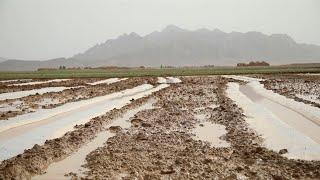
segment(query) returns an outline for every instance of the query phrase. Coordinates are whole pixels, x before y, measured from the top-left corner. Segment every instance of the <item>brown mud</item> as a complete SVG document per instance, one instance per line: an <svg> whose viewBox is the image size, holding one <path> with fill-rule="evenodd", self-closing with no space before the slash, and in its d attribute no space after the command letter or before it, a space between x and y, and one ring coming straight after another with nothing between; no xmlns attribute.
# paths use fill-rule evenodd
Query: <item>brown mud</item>
<svg viewBox="0 0 320 180"><path fill-rule="evenodd" d="M183 83L172 87L157 94L159 108L138 113L137 118L142 119L147 126L132 127L126 133L119 133L108 140L104 147L98 149L88 155L85 167L89 169L86 178L93 179L114 178L135 179L208 179L212 178L225 179L239 179L243 178L256 179L303 179L307 178L316 179L320 177L320 162L314 161L289 160L278 153L268 150L260 145L261 140L256 133L248 128L241 111L225 94L226 80L219 78L212 78L200 77L198 78L184 78ZM226 126L227 133L224 139L232 145L228 148L218 148L212 147L206 142L193 140L191 132L197 122L194 116L194 109L207 106L213 103L217 104L218 108L205 108L205 113L209 116L208 121Z"/></svg>
<svg viewBox="0 0 320 180"><path fill-rule="evenodd" d="M40 95L41 94L31 95L20 98L0 101L0 106L6 104L11 104L17 101L21 101L22 105L19 106L18 110L12 111L0 111L0 120L6 120L9 118L19 115L27 113L32 112L36 109L42 108L43 109L50 109L65 104L65 103L78 101L88 99L99 96L101 96L128 89L132 88L136 86L141 85L145 83L154 84L156 83L156 78L129 78L129 79L110 84L101 84L92 86L88 85L81 87L69 89L64 90L60 92L51 92ZM39 102L46 99L52 100L56 103L49 103L42 105ZM75 87L81 83L75 84L68 84L72 87ZM90 81L91 83L92 79L88 80L83 79L82 83ZM64 80L60 85L58 86L62 86L65 82ZM72 82L74 80L69 80ZM78 82L79 80L75 81Z"/></svg>
<svg viewBox="0 0 320 180"><path fill-rule="evenodd" d="M110 123L114 118L119 116L129 109L140 106L150 98L156 99L155 109L144 110L137 113L131 122L132 126L126 131L116 130L116 135L106 140L104 147L99 148L87 155L85 166L86 170L84 179L223 179L320 179L320 161L314 161L292 160L280 155L286 151L276 152L264 148L261 144L262 139L252 130L248 127L241 109L236 106L225 94L227 79L219 77L204 77L184 77L181 84L175 84L148 97L135 100L130 104L120 109L115 109L102 116L93 119L84 125L77 126L76 130L66 133L63 137L46 141L44 145L36 145L22 154L4 161L0 165L0 179L17 179L30 178L34 175L44 173L48 165L66 157L94 138L97 133L103 131L106 124ZM221 138L227 141L231 146L222 148L212 146L207 142L194 139L193 129L201 122L195 116L205 114L206 121L226 126L226 134ZM74 172L69 172L70 178L77 179L78 175Z"/></svg>
<svg viewBox="0 0 320 180"><path fill-rule="evenodd" d="M21 154L7 160L4 160L0 165L0 179L29 179L33 176L37 174L41 174L45 172L46 168L52 163L61 160L65 158L73 152L80 148L80 147L94 138L96 134L103 130L103 127L114 119L130 109L138 106L142 104L148 100L148 98L142 98L132 102L131 104L127 105L120 109L114 109L102 116L97 117L92 119L87 123L83 125L76 125L74 131L68 132L60 138L56 138L51 140L47 140L43 145L35 145L33 148L26 150Z"/></svg>
<svg viewBox="0 0 320 180"><path fill-rule="evenodd" d="M302 102L320 108L320 103L315 102L298 97L298 95L302 95L311 96L317 97L317 100L320 101L320 76L312 75L265 75L263 76L262 77L266 80L261 82L264 86L266 89L274 91L276 93L278 93L299 102ZM260 74L259 77L261 77L262 76Z"/></svg>
<svg viewBox="0 0 320 180"><path fill-rule="evenodd" d="M48 87L56 87L63 86L68 87L81 86L85 86L87 82L88 83L98 80L99 79L93 78L87 79L83 79L77 78L79 79L72 79L64 81L56 82L40 83L42 84L26 85L20 86L18 85L12 86L12 84L17 84L20 82L1 83L0 84L0 93L4 93L20 91L24 91L28 90L37 89ZM27 82L36 82L40 81L43 82L52 79L36 79Z"/></svg>

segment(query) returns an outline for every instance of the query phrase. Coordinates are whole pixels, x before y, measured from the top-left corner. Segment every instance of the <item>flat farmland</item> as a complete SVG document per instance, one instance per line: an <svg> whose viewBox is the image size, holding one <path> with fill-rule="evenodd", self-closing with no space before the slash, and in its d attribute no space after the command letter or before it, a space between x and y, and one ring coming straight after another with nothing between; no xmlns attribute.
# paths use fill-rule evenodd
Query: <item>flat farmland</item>
<svg viewBox="0 0 320 180"><path fill-rule="evenodd" d="M43 79L48 78L98 78L104 77L107 78L118 77L141 77L150 76L154 77L163 76L182 76L205 75L215 75L238 74L273 74L296 73L320 73L320 67L319 63L314 65L284 66L256 67L213 67L207 68L203 67L183 68L149 68L141 69L143 68L105 69L92 69L70 70L43 70L39 71L15 72L12 71L8 72L0 72L0 79L6 79L39 78Z"/></svg>
<svg viewBox="0 0 320 180"><path fill-rule="evenodd" d="M97 70L18 72L4 73L0 85L0 179L211 179L320 179L320 93L320 77L317 67L275 69L271 68L235 68L231 71L224 68L184 69Z"/></svg>

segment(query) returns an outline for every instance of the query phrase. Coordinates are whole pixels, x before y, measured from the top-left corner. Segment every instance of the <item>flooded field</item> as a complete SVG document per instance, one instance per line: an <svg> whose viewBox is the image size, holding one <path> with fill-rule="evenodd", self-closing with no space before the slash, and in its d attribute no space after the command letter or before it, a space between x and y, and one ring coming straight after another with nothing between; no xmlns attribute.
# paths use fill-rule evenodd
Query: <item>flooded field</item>
<svg viewBox="0 0 320 180"><path fill-rule="evenodd" d="M320 107L320 90L319 92L320 85L320 81L319 74L302 74L304 75L298 74L300 75L293 75L271 76L265 76L267 77L266 81L263 82L265 88L287 97L293 99L297 101L303 102L307 104L311 104L313 106Z"/></svg>
<svg viewBox="0 0 320 180"><path fill-rule="evenodd" d="M23 83L19 83L7 85L10 86L22 86L33 85L42 84L56 82L61 82L71 80L69 79L52 79L54 80L40 81L29 82Z"/></svg>
<svg viewBox="0 0 320 180"><path fill-rule="evenodd" d="M1 81L0 107L0 179L177 179L320 179L320 107L319 109L320 75L293 75L208 76L168 77L94 78L35 80L27 79Z"/></svg>
<svg viewBox="0 0 320 180"><path fill-rule="evenodd" d="M21 91L5 93L0 94L0 100L12 99L16 99L24 97L31 95L42 94L52 92L57 92L62 91L66 89L71 89L68 87L49 87L45 88L35 89L33 90Z"/></svg>

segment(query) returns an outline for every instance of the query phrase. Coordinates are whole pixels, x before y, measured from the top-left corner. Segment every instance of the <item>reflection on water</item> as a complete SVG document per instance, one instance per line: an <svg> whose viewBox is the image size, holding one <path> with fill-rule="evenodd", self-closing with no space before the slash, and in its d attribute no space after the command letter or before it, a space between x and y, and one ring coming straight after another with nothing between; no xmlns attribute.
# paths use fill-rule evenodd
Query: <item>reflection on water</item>
<svg viewBox="0 0 320 180"><path fill-rule="evenodd" d="M86 83L90 85L107 84L110 84L124 80L129 79L127 78L121 78L123 79L117 78L109 78L111 79L107 79L99 81L98 81L91 83Z"/></svg>
<svg viewBox="0 0 320 180"><path fill-rule="evenodd" d="M70 89L75 87L45 87L47 88L33 89L34 90L21 91L5 93L1 93L0 96L0 100L11 99L15 99L25 97L30 95L41 94L39 95L51 92L58 92L62 91L66 89Z"/></svg>
<svg viewBox="0 0 320 180"><path fill-rule="evenodd" d="M147 84L108 95L81 101L69 103L52 109L42 109L33 113L30 113L15 117L16 118L6 121L0 121L0 131L2 127L2 132L0 132L0 158L1 160L9 158L23 152L25 149L30 148L35 144L42 144L45 140L62 136L65 133L73 129L76 124L83 124L95 117L102 115L115 108L120 108L130 103L132 99L137 99L151 94L152 93L168 86L167 84L162 84L154 88L152 85ZM7 137L8 139L2 137Z"/></svg>
<svg viewBox="0 0 320 180"><path fill-rule="evenodd" d="M98 133L96 137L91 141L87 144L82 147L76 152L61 161L51 164L47 170L45 174L38 176L32 179L68 179L70 178L63 176L66 174L71 172L75 173L79 176L82 176L86 170L85 168L81 167L81 165L85 164L85 159L88 154L99 147L103 146L107 139L115 135L115 134L109 131L105 131ZM153 108L152 104L155 101L150 101L145 104L135 109L130 110L126 113L120 117L116 119L105 128L107 129L112 126L119 126L125 130L131 126L130 119L131 118L140 111Z"/></svg>
<svg viewBox="0 0 320 180"><path fill-rule="evenodd" d="M193 134L194 132L196 136L195 138L198 140L209 142L212 147L228 147L231 145L226 141L221 139L221 137L225 135L227 132L224 125L216 124L209 122L203 122L196 126L197 127L193 130Z"/></svg>
<svg viewBox="0 0 320 180"><path fill-rule="evenodd" d="M55 79L51 80L43 81L38 81L23 83L11 84L7 86L19 86L34 85L48 83L57 82L61 82L70 80L72 79Z"/></svg>
<svg viewBox="0 0 320 180"><path fill-rule="evenodd" d="M255 91L257 90L251 86L260 85L255 82L240 86L236 83L228 83L227 93L230 98L235 101L237 105L243 109L246 116L247 116L246 120L251 128L257 131L264 139L264 145L268 148L278 152L281 149L288 149L288 153L284 155L290 158L310 160L320 160L320 127L311 120L296 111L283 105L282 104L288 104L293 101L285 102L285 98L280 98L283 102L281 104L274 98L269 98L273 95L269 91L266 95L263 90ZM279 96L278 94L274 96Z"/></svg>

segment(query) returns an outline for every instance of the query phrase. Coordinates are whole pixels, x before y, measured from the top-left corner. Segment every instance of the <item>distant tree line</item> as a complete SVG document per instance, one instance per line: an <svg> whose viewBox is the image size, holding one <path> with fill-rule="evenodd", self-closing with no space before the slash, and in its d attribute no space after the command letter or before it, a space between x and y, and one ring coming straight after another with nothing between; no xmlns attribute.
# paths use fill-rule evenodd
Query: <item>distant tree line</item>
<svg viewBox="0 0 320 180"><path fill-rule="evenodd" d="M196 66L172 66L166 65L162 65L161 64L160 69L164 69L177 68L200 68L202 67L207 68L211 68L216 66L212 65L208 65Z"/></svg>
<svg viewBox="0 0 320 180"><path fill-rule="evenodd" d="M66 68L66 66L59 66L59 70L65 70Z"/></svg>
<svg viewBox="0 0 320 180"><path fill-rule="evenodd" d="M248 63L239 63L238 62L237 67L241 67L254 66L270 66L270 64L264 61L251 61Z"/></svg>
<svg viewBox="0 0 320 180"><path fill-rule="evenodd" d="M113 66L109 66L93 67L88 66L84 67L72 67L60 66L56 68L38 68L37 71L54 70L73 70L90 69L102 69L106 70L121 69L143 69L147 68L145 66L133 67L125 67Z"/></svg>
<svg viewBox="0 0 320 180"><path fill-rule="evenodd" d="M84 67L67 67L63 65L58 66L60 67L52 68L48 68L44 67L42 68L38 68L37 71L54 70L73 70L90 69L101 69L106 70L123 69L144 69L153 68L151 67L147 67L140 65L142 66L132 67L114 66L108 66L92 67L88 66ZM210 65L194 66L175 66L165 65L161 65L160 68L163 69L183 68L202 68L200 67L210 68L214 67L214 65Z"/></svg>

